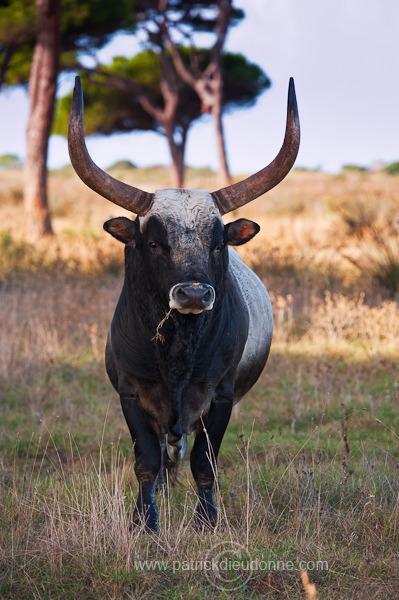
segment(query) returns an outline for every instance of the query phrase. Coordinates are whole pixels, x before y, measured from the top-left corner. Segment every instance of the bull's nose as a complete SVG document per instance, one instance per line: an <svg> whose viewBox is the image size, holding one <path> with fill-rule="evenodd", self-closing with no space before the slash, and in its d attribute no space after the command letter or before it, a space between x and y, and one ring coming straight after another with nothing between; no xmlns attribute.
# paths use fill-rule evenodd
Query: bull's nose
<svg viewBox="0 0 399 600"><path fill-rule="evenodd" d="M188 283L180 283L173 286L170 292L170 301L169 306L184 314L193 313L198 314L206 310L212 310L215 299L215 290L211 285L194 282Z"/></svg>
<svg viewBox="0 0 399 600"><path fill-rule="evenodd" d="M212 291L210 287L210 289L188 286L178 286L174 291L173 296L179 304L183 307L203 308L204 309L209 305L212 299Z"/></svg>

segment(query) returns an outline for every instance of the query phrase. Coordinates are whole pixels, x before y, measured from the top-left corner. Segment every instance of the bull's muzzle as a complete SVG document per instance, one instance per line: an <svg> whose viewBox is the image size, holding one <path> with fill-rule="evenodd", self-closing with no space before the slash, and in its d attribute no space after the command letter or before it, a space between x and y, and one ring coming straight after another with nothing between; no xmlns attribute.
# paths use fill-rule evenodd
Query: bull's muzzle
<svg viewBox="0 0 399 600"><path fill-rule="evenodd" d="M212 310L216 296L214 288L210 285L196 282L189 282L187 283L178 283L171 288L169 296L169 308L178 310L181 314L199 314L206 310Z"/></svg>

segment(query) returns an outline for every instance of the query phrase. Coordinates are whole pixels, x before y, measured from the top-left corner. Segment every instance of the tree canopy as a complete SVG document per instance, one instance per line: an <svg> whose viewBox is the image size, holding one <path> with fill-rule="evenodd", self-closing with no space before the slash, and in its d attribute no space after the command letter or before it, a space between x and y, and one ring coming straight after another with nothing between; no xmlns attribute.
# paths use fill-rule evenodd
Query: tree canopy
<svg viewBox="0 0 399 600"><path fill-rule="evenodd" d="M182 44L194 46L194 36L198 33L216 33L221 0L163 0L135 0L135 13L139 27L145 31L147 43L159 48L162 37L161 16L163 5L177 41ZM229 27L236 25L246 16L241 8L232 7L230 11Z"/></svg>
<svg viewBox="0 0 399 600"><path fill-rule="evenodd" d="M132 7L132 0L119 0L113 3L106 0L63 0L61 16L61 63L60 68L70 68L78 64L79 53L91 51L106 44L117 31L134 31L136 24ZM0 0L0 85L14 86L28 83L34 47L37 35L38 19L35 0Z"/></svg>
<svg viewBox="0 0 399 600"><path fill-rule="evenodd" d="M83 72L81 76L85 101L85 135L99 134L106 135L137 130L153 131L163 134L162 126L142 108L133 92L129 94L127 89L123 91L114 87L106 87L102 76L95 73L89 74ZM260 93L270 87L270 80L259 66L248 61L242 54L225 52L222 57L224 76L223 108L230 111L250 106L255 102ZM133 82L142 88L156 106L162 108L163 100L160 88L161 58L159 54L151 50L147 50L129 58L121 56L115 57L110 65L101 65L101 71ZM203 115L200 100L193 90L182 82L180 82L181 91L179 96L178 125L186 127ZM53 133L66 137L68 118L72 96L72 92L58 101L55 123ZM207 60L201 49L198 49L203 61ZM185 52L188 61L188 48Z"/></svg>

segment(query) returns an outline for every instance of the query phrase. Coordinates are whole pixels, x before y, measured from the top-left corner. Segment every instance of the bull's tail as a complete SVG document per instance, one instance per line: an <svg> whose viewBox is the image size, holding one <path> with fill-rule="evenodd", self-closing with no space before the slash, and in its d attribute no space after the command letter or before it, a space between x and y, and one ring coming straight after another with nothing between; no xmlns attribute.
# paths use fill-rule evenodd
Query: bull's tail
<svg viewBox="0 0 399 600"><path fill-rule="evenodd" d="M166 451L165 450L164 463L163 462L164 470L164 477L165 483L167 482L173 486L180 482L179 477L180 462L175 462L170 459Z"/></svg>

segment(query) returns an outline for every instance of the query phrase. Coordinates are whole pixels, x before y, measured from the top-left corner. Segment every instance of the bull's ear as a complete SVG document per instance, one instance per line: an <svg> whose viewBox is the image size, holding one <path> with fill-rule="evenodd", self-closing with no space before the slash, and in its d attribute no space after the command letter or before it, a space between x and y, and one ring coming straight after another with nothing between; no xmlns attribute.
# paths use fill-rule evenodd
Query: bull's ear
<svg viewBox="0 0 399 600"><path fill-rule="evenodd" d="M225 243L229 245L237 246L245 243L252 239L260 230L260 226L256 223L252 221L245 219L239 219L235 221L226 225L225 224L224 235Z"/></svg>
<svg viewBox="0 0 399 600"><path fill-rule="evenodd" d="M109 220L104 223L103 228L114 237L125 244L130 243L135 243L136 239L136 231L137 223L125 217L118 217Z"/></svg>

